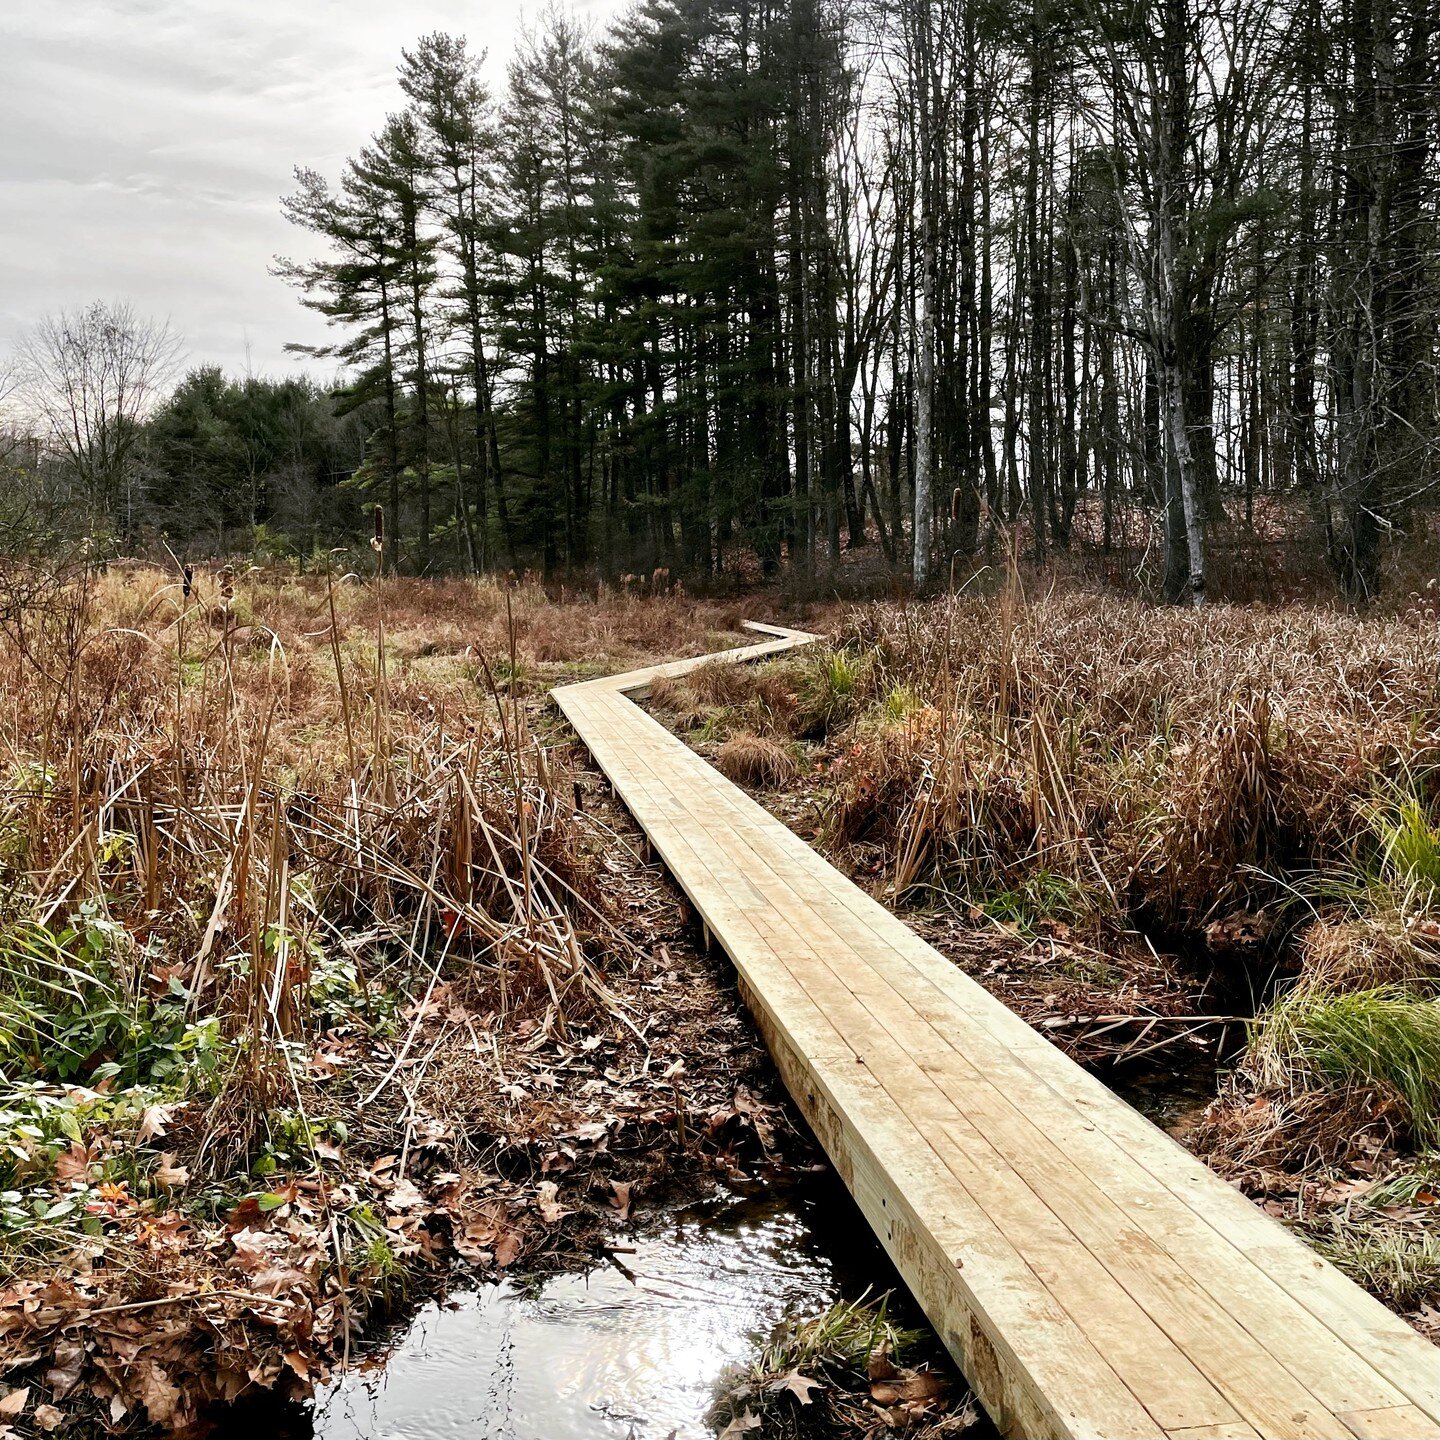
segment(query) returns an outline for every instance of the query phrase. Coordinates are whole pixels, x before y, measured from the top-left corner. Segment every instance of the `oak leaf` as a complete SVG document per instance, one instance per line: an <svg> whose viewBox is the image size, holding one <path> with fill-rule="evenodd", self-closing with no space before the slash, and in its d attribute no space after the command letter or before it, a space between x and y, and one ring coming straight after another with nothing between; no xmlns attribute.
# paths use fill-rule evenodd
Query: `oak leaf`
<svg viewBox="0 0 1440 1440"><path fill-rule="evenodd" d="M719 1435L718 1440L735 1440L748 1433L760 1429L762 1421L749 1409L731 1421Z"/></svg>
<svg viewBox="0 0 1440 1440"><path fill-rule="evenodd" d="M82 1342L63 1341L55 1347L53 1364L43 1377L45 1385L56 1399L64 1399L78 1382L85 1362L85 1348Z"/></svg>
<svg viewBox="0 0 1440 1440"><path fill-rule="evenodd" d="M166 1373L160 1366L151 1363L138 1366L135 1372L138 1383L139 1396L153 1425L167 1426L174 1420L181 1400L181 1392L170 1380Z"/></svg>
<svg viewBox="0 0 1440 1440"><path fill-rule="evenodd" d="M142 1143L154 1137L164 1136L167 1132L175 1107L171 1105L158 1104L147 1107L143 1113L137 1133L137 1140Z"/></svg>
<svg viewBox="0 0 1440 1440"><path fill-rule="evenodd" d="M166 1190L183 1188L189 1182L190 1176L187 1168L182 1164L178 1163L176 1155L172 1152L163 1152L154 1174L154 1180L157 1185Z"/></svg>
<svg viewBox="0 0 1440 1440"><path fill-rule="evenodd" d="M86 1147L77 1143L72 1143L67 1150L59 1155L55 1162L55 1178L63 1184L83 1182L87 1179L90 1163L90 1154Z"/></svg>
<svg viewBox="0 0 1440 1440"><path fill-rule="evenodd" d="M813 1391L824 1388L820 1382L805 1376L797 1368L787 1372L771 1382L768 1388L773 1392L789 1392L804 1406L813 1403Z"/></svg>
<svg viewBox="0 0 1440 1440"><path fill-rule="evenodd" d="M546 1224L554 1224L570 1212L558 1203L558 1186L553 1181L543 1181L536 1186L536 1207Z"/></svg>

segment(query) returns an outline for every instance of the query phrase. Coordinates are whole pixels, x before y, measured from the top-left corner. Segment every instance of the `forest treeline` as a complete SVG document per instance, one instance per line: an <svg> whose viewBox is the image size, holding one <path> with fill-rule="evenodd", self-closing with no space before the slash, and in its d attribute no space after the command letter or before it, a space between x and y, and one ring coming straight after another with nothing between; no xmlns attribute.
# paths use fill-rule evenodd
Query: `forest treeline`
<svg viewBox="0 0 1440 1440"><path fill-rule="evenodd" d="M126 471L142 496L119 529L150 524L200 544L259 525L315 544L366 523L363 506L384 505L388 565L417 572L534 566L547 572L820 568L867 544L923 584L1005 539L1037 557L1076 548L1143 550L1168 598L1205 598L1219 538L1242 532L1300 547L1354 600L1377 593L1388 548L1433 521L1440 426L1435 127L1440 100L1440 0L641 0L603 32L552 8L521 41L501 80L463 37L430 34L399 58L403 103L334 175L302 169L284 205L298 243L275 267L333 327L333 343L313 351L345 377L333 394L303 382L235 381L200 371L135 422L146 441ZM112 478L103 498L113 517L128 492Z"/></svg>

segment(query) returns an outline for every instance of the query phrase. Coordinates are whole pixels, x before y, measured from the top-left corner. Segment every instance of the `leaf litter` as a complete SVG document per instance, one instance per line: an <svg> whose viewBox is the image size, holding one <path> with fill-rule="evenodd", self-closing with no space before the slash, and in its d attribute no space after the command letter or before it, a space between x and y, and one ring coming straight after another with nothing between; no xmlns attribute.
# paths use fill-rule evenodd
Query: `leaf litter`
<svg viewBox="0 0 1440 1440"><path fill-rule="evenodd" d="M56 1201L83 1196L87 1228L18 1269L0 1292L0 1437L72 1432L175 1433L193 1427L215 1408L263 1393L301 1399L363 1353L378 1324L456 1283L582 1267L607 1254L636 1207L696 1192L712 1183L813 1164L811 1144L789 1121L778 1085L741 1014L729 974L696 952L671 890L627 848L597 872L629 935L644 935L604 977L617 1005L593 1009L587 1022L562 1023L552 1006L505 1016L467 968L455 965L400 1010L393 1033L351 1017L293 1053L291 1070L303 1137L290 1151L272 1146L258 1172L219 1175L204 1147L215 1120L197 1099L149 1103L125 1126L87 1128L58 1155L49 1181ZM94 1185L102 1157L109 1172L121 1158L145 1180ZM391 939L381 930L370 937L373 960ZM596 811L609 807L591 776Z"/></svg>

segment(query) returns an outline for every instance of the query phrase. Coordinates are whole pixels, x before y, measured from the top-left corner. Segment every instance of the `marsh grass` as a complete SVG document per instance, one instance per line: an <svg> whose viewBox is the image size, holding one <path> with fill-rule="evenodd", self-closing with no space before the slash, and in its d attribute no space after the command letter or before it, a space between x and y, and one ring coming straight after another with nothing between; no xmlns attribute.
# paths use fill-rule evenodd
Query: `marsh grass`
<svg viewBox="0 0 1440 1440"><path fill-rule="evenodd" d="M715 764L727 777L742 784L763 788L774 788L785 785L797 775L799 767L792 748L778 741L746 731L741 731L730 736L720 745L715 754Z"/></svg>
<svg viewBox="0 0 1440 1440"><path fill-rule="evenodd" d="M1365 1210L1336 1212L1309 1232L1316 1249L1367 1289L1401 1312L1413 1312L1440 1299L1440 1232L1386 1219Z"/></svg>
<svg viewBox="0 0 1440 1440"><path fill-rule="evenodd" d="M897 1325L891 1317L890 1296L866 1293L854 1301L839 1302L815 1316L784 1320L748 1366L729 1371L719 1383L710 1422L724 1434L759 1433L781 1437L902 1434L926 1440L964 1434L974 1422L976 1412L964 1405L965 1391L947 1365L932 1370L939 1349L929 1332Z"/></svg>
<svg viewBox="0 0 1440 1440"><path fill-rule="evenodd" d="M219 571L183 576L145 568L100 570L81 557L63 571L8 563L0 583L0 971L0 1074L7 1085L150 1087L204 1098L209 1121L195 1161L217 1179L246 1166L270 1139L276 1113L296 1102L295 1056L342 1003L359 1011L385 994L420 1003L443 971L500 1022L561 1034L577 1023L629 1028L633 1021L604 978L608 962L631 955L595 884L590 834L564 754L533 734L525 694L577 664L621 664L664 647L683 654L717 645L742 612L667 598L549 596L537 586Z"/></svg>
<svg viewBox="0 0 1440 1440"><path fill-rule="evenodd" d="M1422 1144L1440 1141L1440 999L1399 985L1359 991L1293 989L1262 1014L1245 1063L1262 1087L1279 1091L1318 1083L1340 1090L1357 1084L1375 1087L1394 1099L1403 1120Z"/></svg>
<svg viewBox="0 0 1440 1440"><path fill-rule="evenodd" d="M758 1379L798 1369L812 1375L847 1373L864 1376L872 1355L881 1354L897 1365L908 1362L926 1341L925 1331L897 1326L890 1317L890 1297L865 1295L851 1301L837 1303L812 1318L783 1323L755 1361L751 1377Z"/></svg>

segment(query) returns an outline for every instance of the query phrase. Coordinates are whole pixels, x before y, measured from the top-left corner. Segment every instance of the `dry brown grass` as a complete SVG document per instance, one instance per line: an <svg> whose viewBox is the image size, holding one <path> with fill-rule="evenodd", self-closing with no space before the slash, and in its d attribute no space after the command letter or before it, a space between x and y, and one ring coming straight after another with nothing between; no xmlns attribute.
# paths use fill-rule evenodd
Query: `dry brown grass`
<svg viewBox="0 0 1440 1440"><path fill-rule="evenodd" d="M1426 615L1371 620L1308 607L1269 611L1216 607L1199 614L1084 593L1053 594L1027 602L1014 587L997 599L954 598L923 607L869 606L856 613L843 638L875 659L867 684L870 724L858 727L834 810L841 834L877 833L894 846L901 885L922 873L949 872L1002 884L1039 865L1112 898L1115 910L1195 933L1221 915L1281 898L1299 871L1347 854L1362 823L1359 811L1386 776L1421 771L1440 754L1435 627ZM914 693L924 711L894 706L901 690Z"/></svg>
<svg viewBox="0 0 1440 1440"><path fill-rule="evenodd" d="M197 574L190 585L156 569L58 574L0 569L0 1110L0 1269L7 1364L30 1368L37 1388L90 1312L133 1314L133 1332L99 1324L83 1387L101 1406L113 1395L160 1424L190 1419L197 1399L254 1387L300 1388L344 1356L371 1306L409 1282L433 1283L459 1258L492 1274L526 1258L567 1265L608 1225L613 1197L698 1171L721 1147L726 1105L758 1053L714 982L691 972L680 910L616 836L624 821L579 768L542 691L560 680L731 644L743 607L621 595L548 597L535 586ZM242 1246L285 1246L293 1280L278 1327L272 1271L241 1272ZM571 1192L552 1219L556 1184Z"/></svg>
<svg viewBox="0 0 1440 1440"><path fill-rule="evenodd" d="M1302 1089L1293 1093L1259 1094L1238 1083L1223 1093L1191 1135L1188 1142L1224 1175L1262 1173L1297 1174L1367 1158L1395 1139L1400 1117L1390 1099L1363 1085L1327 1090Z"/></svg>
<svg viewBox="0 0 1440 1440"><path fill-rule="evenodd" d="M1298 936L1299 987L1314 991L1367 990L1419 981L1440 979L1440 946L1428 926L1396 924L1394 916L1373 916L1365 918L1341 917L1314 920Z"/></svg>
<svg viewBox="0 0 1440 1440"><path fill-rule="evenodd" d="M731 780L757 788L776 788L792 781L798 772L798 766L792 750L778 741L743 730L727 738L717 750L714 759L717 768Z"/></svg>
<svg viewBox="0 0 1440 1440"><path fill-rule="evenodd" d="M182 985L196 1014L222 1015L227 1033L243 1039L244 1060L217 1108L242 1151L249 1128L236 1118L266 1109L284 1075L263 1059L268 1046L305 1031L312 954L344 934L372 930L399 964L426 973L436 952L464 959L497 1010L536 1009L553 1026L611 1004L595 958L618 941L596 894L563 754L535 739L520 694L559 677L724 644L742 608L622 595L550 599L537 587L470 582L196 575L190 588L160 570L76 570L60 578L12 566L0 579L0 762L4 919L26 914L56 925L86 902L100 906L127 944L130 989ZM165 957L158 978L147 971L157 953Z"/></svg>

